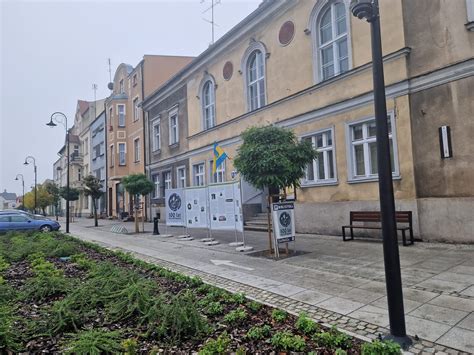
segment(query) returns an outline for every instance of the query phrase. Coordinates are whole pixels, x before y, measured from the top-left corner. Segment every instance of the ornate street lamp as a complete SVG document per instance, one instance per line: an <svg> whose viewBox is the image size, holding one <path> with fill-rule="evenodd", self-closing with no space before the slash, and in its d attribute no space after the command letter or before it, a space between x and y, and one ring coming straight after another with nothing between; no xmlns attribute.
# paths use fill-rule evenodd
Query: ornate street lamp
<svg viewBox="0 0 474 355"><path fill-rule="evenodd" d="M386 338L391 339L400 344L405 349L412 343L406 332L399 253L396 225L395 210L388 129L382 51L379 7L378 0L352 0L350 6L352 14L360 19L366 19L371 25L372 56L373 66L373 86L376 123L376 133L378 176L381 214L386 285L390 328L390 334Z"/></svg>
<svg viewBox="0 0 474 355"><path fill-rule="evenodd" d="M57 126L57 122L61 124L65 127L66 137L67 153L67 172L66 191L66 195L69 199L70 187L70 149L69 138L70 134L69 133L67 121L67 117L64 113L60 112L55 112L50 116L50 121L46 125L52 128ZM69 205L69 201L70 200L66 199L66 233L69 233L69 214L70 210Z"/></svg>
<svg viewBox="0 0 474 355"><path fill-rule="evenodd" d="M15 178L16 181L20 180L19 179L19 177L21 177L22 185L22 194L23 192L22 199L22 205L23 209L25 209L24 200L25 193L24 182L24 178L23 174L17 174Z"/></svg>
<svg viewBox="0 0 474 355"><path fill-rule="evenodd" d="M25 159L24 165L29 165L30 160L31 161L33 162L34 170L34 174L35 178L34 183L34 212L36 215L37 207L37 170L36 161L34 157L32 156L27 156Z"/></svg>

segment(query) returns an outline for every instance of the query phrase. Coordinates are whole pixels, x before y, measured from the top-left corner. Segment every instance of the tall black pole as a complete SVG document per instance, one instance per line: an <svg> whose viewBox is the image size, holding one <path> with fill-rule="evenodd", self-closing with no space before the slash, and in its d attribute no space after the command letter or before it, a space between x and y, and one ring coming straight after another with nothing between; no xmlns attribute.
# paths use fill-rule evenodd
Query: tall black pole
<svg viewBox="0 0 474 355"><path fill-rule="evenodd" d="M34 209L35 215L37 212L37 167L35 161L34 163L34 167L35 183L34 202Z"/></svg>
<svg viewBox="0 0 474 355"><path fill-rule="evenodd" d="M406 331L403 298L399 253L395 213L395 205L393 187L389 137L384 78L380 24L380 17L378 0L369 1L365 0L352 0L351 9L354 15L360 18L366 18L371 25L374 98L376 125L377 155L379 190L383 241L383 249L390 330L390 334L387 338L394 340L405 348L412 342L407 336Z"/></svg>
<svg viewBox="0 0 474 355"><path fill-rule="evenodd" d="M66 125L65 123L66 128L67 160L67 180L66 185L67 183L66 191L67 189L66 210L66 233L69 233L69 226L70 216L69 218L70 210L69 204L70 190L70 144L69 140L70 136L67 126L67 118L64 114L64 116L66 120Z"/></svg>

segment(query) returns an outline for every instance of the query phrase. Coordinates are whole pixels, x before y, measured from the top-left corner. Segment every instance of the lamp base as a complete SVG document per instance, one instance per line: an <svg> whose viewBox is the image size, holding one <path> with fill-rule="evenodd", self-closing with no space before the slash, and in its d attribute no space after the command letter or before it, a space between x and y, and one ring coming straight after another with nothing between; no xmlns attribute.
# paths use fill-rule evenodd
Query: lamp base
<svg viewBox="0 0 474 355"><path fill-rule="evenodd" d="M390 335L392 334L388 334L384 336L383 335L382 340L390 340L398 344L399 344L403 351L404 350L408 350L408 349L413 343L412 339L408 336L407 335L402 337L398 336Z"/></svg>

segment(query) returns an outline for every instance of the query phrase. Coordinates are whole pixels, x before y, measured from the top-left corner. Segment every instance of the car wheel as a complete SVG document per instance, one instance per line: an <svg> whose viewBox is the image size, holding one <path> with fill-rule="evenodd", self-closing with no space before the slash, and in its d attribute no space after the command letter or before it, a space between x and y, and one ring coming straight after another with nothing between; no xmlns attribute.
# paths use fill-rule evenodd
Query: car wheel
<svg viewBox="0 0 474 355"><path fill-rule="evenodd" d="M52 227L48 225L44 225L40 227L40 231L44 232L48 232L52 231Z"/></svg>

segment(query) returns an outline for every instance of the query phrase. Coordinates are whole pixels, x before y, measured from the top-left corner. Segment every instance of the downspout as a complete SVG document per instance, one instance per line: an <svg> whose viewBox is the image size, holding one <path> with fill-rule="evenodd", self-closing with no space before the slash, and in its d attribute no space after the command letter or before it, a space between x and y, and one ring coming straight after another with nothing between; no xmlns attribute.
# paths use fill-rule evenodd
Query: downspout
<svg viewBox="0 0 474 355"><path fill-rule="evenodd" d="M104 121L105 119L104 126L104 146L105 164L104 168L105 174L105 199L104 199L106 207L106 216L108 217L110 216L109 205L109 199L108 194L109 196L108 190L109 192L108 181L108 151L109 153L107 142L108 142L107 137L108 128L107 119L107 108L106 104L107 100L106 98L104 101Z"/></svg>
<svg viewBox="0 0 474 355"><path fill-rule="evenodd" d="M144 173L148 178L147 169L147 156L146 151L147 151L146 147L149 142L149 137L147 137L147 126L145 120L145 111L142 105L142 113L143 135L143 149L144 169ZM145 99L144 84L145 79L144 74L144 67L145 57L141 63L140 67L141 75L141 91L142 103ZM149 200L147 196L145 196L144 206L145 218L148 221L148 204ZM150 211L149 215L151 216L151 202L150 205Z"/></svg>

